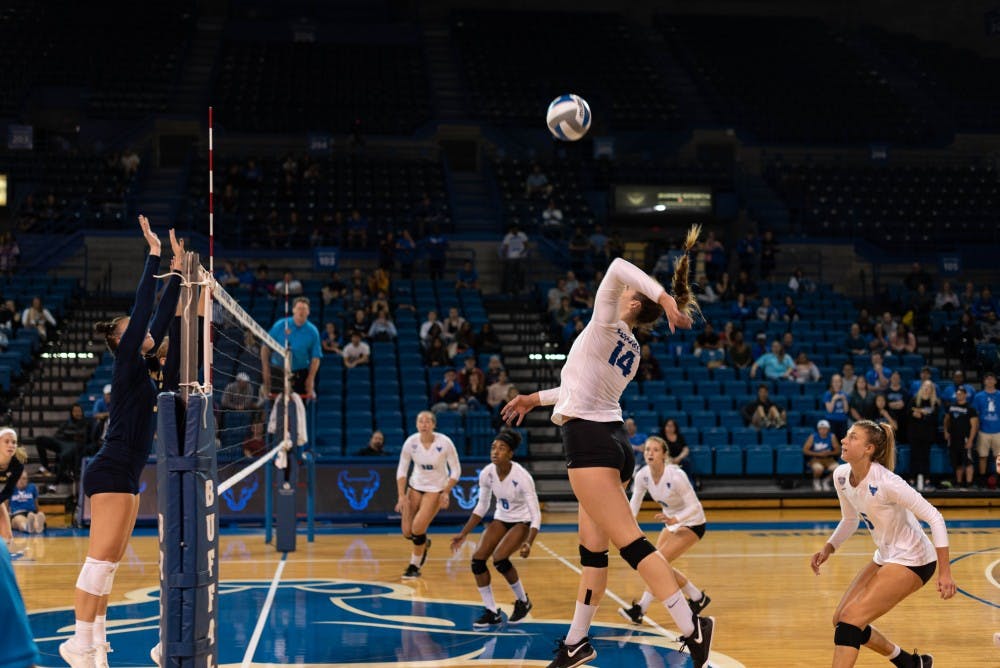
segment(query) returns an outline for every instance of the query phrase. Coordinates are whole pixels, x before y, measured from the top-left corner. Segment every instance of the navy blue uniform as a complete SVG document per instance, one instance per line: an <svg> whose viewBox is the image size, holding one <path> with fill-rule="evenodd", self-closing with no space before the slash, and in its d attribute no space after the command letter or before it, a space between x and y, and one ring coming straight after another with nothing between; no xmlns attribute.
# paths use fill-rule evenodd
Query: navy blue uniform
<svg viewBox="0 0 1000 668"><path fill-rule="evenodd" d="M11 563L11 557L4 542L0 540L0 608L3 612L4 623L0 625L0 665L9 668L29 668L38 662L39 657L28 620L24 603L17 586L15 575Z"/></svg>
<svg viewBox="0 0 1000 668"><path fill-rule="evenodd" d="M179 277L170 276L155 316L150 324L156 293L156 273L160 260L159 256L149 255L137 290L135 303L128 326L119 341L112 372L113 398L104 443L86 470L83 483L86 496L109 492L138 494L139 478L151 451L154 431L153 420L157 386L151 377L147 360L141 352L147 329L154 340L153 351L158 347L173 319L179 292Z"/></svg>
<svg viewBox="0 0 1000 668"><path fill-rule="evenodd" d="M0 504L10 499L16 487L16 485L24 469L24 465L14 455L11 459L6 470L0 472Z"/></svg>

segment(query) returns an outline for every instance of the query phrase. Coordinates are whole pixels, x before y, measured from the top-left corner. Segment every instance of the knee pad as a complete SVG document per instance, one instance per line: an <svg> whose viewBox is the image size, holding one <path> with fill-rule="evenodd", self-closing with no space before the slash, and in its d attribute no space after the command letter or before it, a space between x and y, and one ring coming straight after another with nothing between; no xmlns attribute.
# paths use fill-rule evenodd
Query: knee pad
<svg viewBox="0 0 1000 668"><path fill-rule="evenodd" d="M862 634L862 645L867 644L871 637L872 631L872 627L869 625L863 629Z"/></svg>
<svg viewBox="0 0 1000 668"><path fill-rule="evenodd" d="M513 568L513 565L510 560L505 558L501 560L494 560L494 566L499 573L505 574Z"/></svg>
<svg viewBox="0 0 1000 668"><path fill-rule="evenodd" d="M471 570L473 574L478 575L483 574L488 572L486 560L478 559L471 559Z"/></svg>
<svg viewBox="0 0 1000 668"><path fill-rule="evenodd" d="M842 646L847 646L859 649L863 642L865 633L859 628L853 625L843 622L839 622L836 626L834 640L835 645Z"/></svg>
<svg viewBox="0 0 1000 668"><path fill-rule="evenodd" d="M579 550L581 565L586 567L599 568L608 568L608 551L596 552L592 552L580 544Z"/></svg>
<svg viewBox="0 0 1000 668"><path fill-rule="evenodd" d="M651 554L656 552L656 548L643 536L634 541L620 550L621 557L635 570L641 561Z"/></svg>
<svg viewBox="0 0 1000 668"><path fill-rule="evenodd" d="M426 534L414 534L411 539L414 545L422 545L426 543L427 539Z"/></svg>
<svg viewBox="0 0 1000 668"><path fill-rule="evenodd" d="M107 596L112 593L114 579L120 562L114 562L108 570L103 595Z"/></svg>
<svg viewBox="0 0 1000 668"><path fill-rule="evenodd" d="M117 569L117 563L98 560L87 557L76 582L76 588L94 596L104 596L107 589L109 594L113 582L115 570Z"/></svg>

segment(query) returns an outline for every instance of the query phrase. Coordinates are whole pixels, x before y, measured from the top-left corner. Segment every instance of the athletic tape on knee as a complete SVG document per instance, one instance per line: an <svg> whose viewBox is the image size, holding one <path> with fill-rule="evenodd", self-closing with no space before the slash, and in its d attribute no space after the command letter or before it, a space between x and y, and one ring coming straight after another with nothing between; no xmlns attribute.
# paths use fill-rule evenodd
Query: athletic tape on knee
<svg viewBox="0 0 1000 668"><path fill-rule="evenodd" d="M514 567L510 560L505 558L501 560L494 560L494 566L499 573L505 574Z"/></svg>
<svg viewBox="0 0 1000 668"><path fill-rule="evenodd" d="M608 551L596 552L592 552L580 544L579 550L581 565L594 568L608 568Z"/></svg>
<svg viewBox="0 0 1000 668"><path fill-rule="evenodd" d="M117 570L119 566L120 562L114 562L108 569L106 577L105 587L103 593L106 596L111 594L113 589L113 585Z"/></svg>
<svg viewBox="0 0 1000 668"><path fill-rule="evenodd" d="M487 564L486 560L480 559L471 559L471 569L473 574L478 575L483 574L488 572Z"/></svg>
<svg viewBox="0 0 1000 668"><path fill-rule="evenodd" d="M640 562L652 553L656 552L656 548L643 536L634 541L620 550L620 555L633 569L637 569Z"/></svg>
<svg viewBox="0 0 1000 668"><path fill-rule="evenodd" d="M422 545L426 543L427 539L426 534L414 534L412 537L412 541L414 545Z"/></svg>
<svg viewBox="0 0 1000 668"><path fill-rule="evenodd" d="M871 637L872 631L872 627L869 625L863 629L862 634L862 645L867 644Z"/></svg>
<svg viewBox="0 0 1000 668"><path fill-rule="evenodd" d="M109 572L113 581L114 571L118 564L107 561L102 561L87 557L78 577L76 584L76 588L94 596L103 596L105 593L105 588L109 586L108 578Z"/></svg>
<svg viewBox="0 0 1000 668"><path fill-rule="evenodd" d="M857 649L863 644L864 632L859 628L853 625L843 622L839 622L836 626L834 639L835 645L842 646L848 646Z"/></svg>

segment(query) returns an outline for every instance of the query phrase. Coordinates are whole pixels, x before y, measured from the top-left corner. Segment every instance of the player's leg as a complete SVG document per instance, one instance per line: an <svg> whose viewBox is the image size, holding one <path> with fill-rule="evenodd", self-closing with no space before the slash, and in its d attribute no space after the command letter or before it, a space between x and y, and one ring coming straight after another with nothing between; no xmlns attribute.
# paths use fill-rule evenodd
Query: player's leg
<svg viewBox="0 0 1000 668"><path fill-rule="evenodd" d="M510 587L515 597L514 611L509 619L511 623L518 623L526 616L532 607L519 576L517 569L509 558L516 554L527 540L529 533L529 526L524 523L517 523L507 531L493 552L493 565L504 578Z"/></svg>
<svg viewBox="0 0 1000 668"><path fill-rule="evenodd" d="M482 627L494 625L502 622L495 600L491 584L491 575L489 571L487 561L507 531L503 523L495 520L484 529L472 558L471 567L479 593L483 601L485 610L483 615L473 625L477 627Z"/></svg>
<svg viewBox="0 0 1000 668"><path fill-rule="evenodd" d="M419 570L425 563L430 542L426 535L432 521L440 508L439 503L440 492L419 492L411 488L409 505L415 509L411 525L413 547L409 566L406 573L407 578L419 575Z"/></svg>

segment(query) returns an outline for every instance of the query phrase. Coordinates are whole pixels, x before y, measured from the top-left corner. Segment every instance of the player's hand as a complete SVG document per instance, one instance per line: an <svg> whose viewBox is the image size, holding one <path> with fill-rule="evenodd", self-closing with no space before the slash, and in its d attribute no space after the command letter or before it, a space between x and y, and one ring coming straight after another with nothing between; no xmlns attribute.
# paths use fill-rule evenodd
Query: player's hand
<svg viewBox="0 0 1000 668"><path fill-rule="evenodd" d="M832 552L829 548L829 544L826 544L822 550L814 554L811 559L810 566L816 575L820 575L820 566L827 561Z"/></svg>
<svg viewBox="0 0 1000 668"><path fill-rule="evenodd" d="M448 508L450 501L450 490L446 490L439 495L438 503L441 510L444 510Z"/></svg>
<svg viewBox="0 0 1000 668"><path fill-rule="evenodd" d="M183 261L185 249L185 244L184 239L178 240L175 234L175 231L172 227L169 231L169 238L173 255L171 262L171 269L175 271L179 271L183 269Z"/></svg>
<svg viewBox="0 0 1000 668"><path fill-rule="evenodd" d="M395 512L399 512L401 513L405 512L408 507L409 503L407 496L403 496L398 498L397 502L394 508Z"/></svg>
<svg viewBox="0 0 1000 668"><path fill-rule="evenodd" d="M946 574L939 572L937 587L942 599L947 600L954 596L957 590L957 586L951 576L950 572Z"/></svg>
<svg viewBox="0 0 1000 668"><path fill-rule="evenodd" d="M664 307L664 311L668 322L669 328L672 334L677 329L691 329L694 320L688 315L679 310L675 301L671 298Z"/></svg>
<svg viewBox="0 0 1000 668"><path fill-rule="evenodd" d="M528 395L518 395L504 406L501 410L501 417L503 421L509 425L516 426L520 425L525 415L538 405L538 400L531 398L536 396L536 393Z"/></svg>
<svg viewBox="0 0 1000 668"><path fill-rule="evenodd" d="M464 542L466 537L466 536L462 534L458 534L451 539L450 543L451 551L454 553L456 553Z"/></svg>
<svg viewBox="0 0 1000 668"><path fill-rule="evenodd" d="M532 547L530 543L525 542L521 547L519 553L522 558L528 558L530 554Z"/></svg>
<svg viewBox="0 0 1000 668"><path fill-rule="evenodd" d="M158 236L151 229L149 221L145 216L139 215L139 222L143 235L149 246L150 254L159 256L161 251L161 243Z"/></svg>

